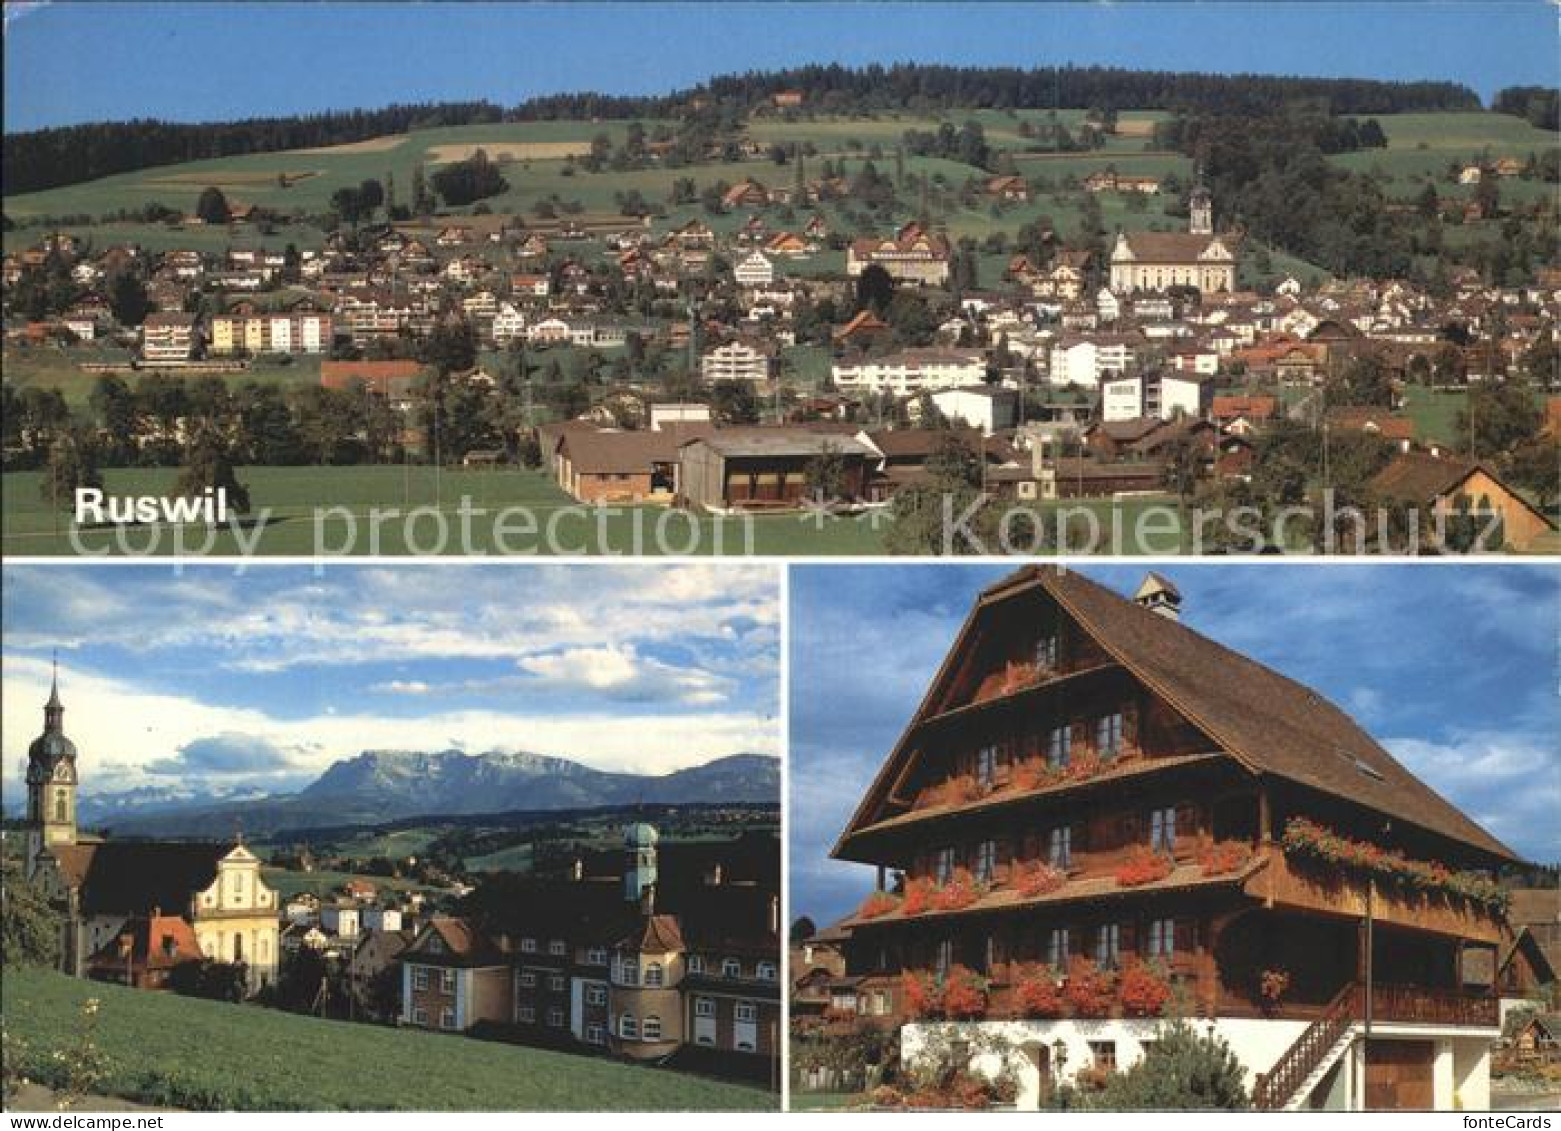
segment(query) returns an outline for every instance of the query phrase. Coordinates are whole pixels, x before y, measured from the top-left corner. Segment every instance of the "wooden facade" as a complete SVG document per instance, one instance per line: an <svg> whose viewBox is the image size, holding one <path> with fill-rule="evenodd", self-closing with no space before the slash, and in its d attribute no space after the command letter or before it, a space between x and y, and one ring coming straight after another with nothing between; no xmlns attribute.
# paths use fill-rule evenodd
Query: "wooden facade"
<svg viewBox="0 0 1561 1131"><path fill-rule="evenodd" d="M1511 855L1400 766L1317 695L1180 627L1174 588L1151 574L1138 607L1074 574L1028 569L984 594L912 721L834 850L837 857L879 865L880 887L848 922L847 975L857 979L857 1001L879 1001L895 1021L927 1016L923 989L968 978L981 988L980 1002L961 1005L962 1020L1145 1016L1122 975L1146 976L1200 1017L1318 1021L1333 1006L1415 1025L1495 1026L1494 987L1471 976L1511 933L1478 876ZM1421 884L1328 862L1304 834L1323 827L1373 860L1384 858L1436 879ZM1374 1054L1366 1088L1403 1103L1419 1096L1418 1061L1398 1049ZM1104 1004L1078 1005L1070 987L1103 972L1116 991Z"/></svg>

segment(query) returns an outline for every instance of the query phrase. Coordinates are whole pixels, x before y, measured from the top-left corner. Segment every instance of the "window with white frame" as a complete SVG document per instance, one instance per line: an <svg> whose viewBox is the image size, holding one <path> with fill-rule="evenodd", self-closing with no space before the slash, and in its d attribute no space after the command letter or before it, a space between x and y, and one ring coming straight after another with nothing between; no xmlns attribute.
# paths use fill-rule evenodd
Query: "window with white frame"
<svg viewBox="0 0 1561 1131"><path fill-rule="evenodd" d="M425 1008L421 1007L414 1007L413 1012L413 1023L418 1026L427 1026L428 1022L427 1012Z"/></svg>
<svg viewBox="0 0 1561 1131"><path fill-rule="evenodd" d="M1122 753L1123 733L1123 716L1121 711L1100 717L1096 722L1095 748L1097 755L1103 759L1115 758Z"/></svg>
<svg viewBox="0 0 1561 1131"><path fill-rule="evenodd" d="M715 1018L716 1012L715 1002L712 998L701 997L696 997L694 1003L695 1017Z"/></svg>
<svg viewBox="0 0 1561 1131"><path fill-rule="evenodd" d="M599 1024L591 1024L586 1026L585 1033L586 1043L594 1045L605 1045L605 1032L603 1026Z"/></svg>
<svg viewBox="0 0 1561 1131"><path fill-rule="evenodd" d="M996 858L996 840L986 840L978 843L975 861L974 877L978 882L987 883L991 881L995 872Z"/></svg>
<svg viewBox="0 0 1561 1131"><path fill-rule="evenodd" d="M687 971L692 974L704 973L704 964L702 956L695 954L689 954L685 961Z"/></svg>
<svg viewBox="0 0 1561 1131"><path fill-rule="evenodd" d="M626 985L639 985L639 970L637 960L625 958L620 961L619 968L619 981Z"/></svg>
<svg viewBox="0 0 1561 1131"><path fill-rule="evenodd" d="M455 1009L447 1007L441 1010L440 1021L440 1029L453 1030L456 1026L456 1018Z"/></svg>
<svg viewBox="0 0 1561 1131"><path fill-rule="evenodd" d="M429 968L421 966L412 966L412 984L414 989L421 990L427 990L429 987Z"/></svg>
<svg viewBox="0 0 1561 1131"><path fill-rule="evenodd" d="M1094 954L1096 965L1103 969L1115 969L1120 963L1120 925L1115 923L1098 925L1096 932Z"/></svg>
<svg viewBox="0 0 1561 1131"><path fill-rule="evenodd" d="M1055 769L1068 766L1071 755L1071 746L1072 726L1064 724L1051 729L1048 736L1046 754L1048 766Z"/></svg>
<svg viewBox="0 0 1561 1131"><path fill-rule="evenodd" d="M759 980L772 982L777 980L777 967L775 963L766 961L757 963L756 971L756 975Z"/></svg>
<svg viewBox="0 0 1561 1131"><path fill-rule="evenodd" d="M1051 670L1057 668L1060 655L1060 635L1053 631L1044 634L1037 640L1034 656L1036 664L1043 670Z"/></svg>
<svg viewBox="0 0 1561 1131"><path fill-rule="evenodd" d="M1050 830L1048 841L1048 861L1053 868L1066 869L1072 866L1072 826L1057 826Z"/></svg>
<svg viewBox="0 0 1561 1131"><path fill-rule="evenodd" d="M997 747L993 744L988 744L978 748L976 760L976 775L978 784L984 788L989 788L994 784L997 762Z"/></svg>
<svg viewBox="0 0 1561 1131"><path fill-rule="evenodd" d="M1069 962L1071 951L1071 942L1069 929L1065 927L1056 927L1049 932L1047 953L1048 957L1048 963L1054 970L1061 971L1065 970Z"/></svg>
<svg viewBox="0 0 1561 1131"><path fill-rule="evenodd" d="M619 1036L624 1039L638 1039L638 1027L636 1018L633 1014L625 1013L619 1018Z"/></svg>
<svg viewBox="0 0 1561 1131"><path fill-rule="evenodd" d="M444 993L451 993L455 992L456 984L456 972L452 969L444 969L440 971L440 990Z"/></svg>
<svg viewBox="0 0 1561 1131"><path fill-rule="evenodd" d="M649 962L644 969L643 984L648 987L661 987L664 983L663 967L657 962Z"/></svg>
<svg viewBox="0 0 1561 1131"><path fill-rule="evenodd" d="M526 1005L518 1008L517 1012L517 1016L520 1022L524 1024L531 1024L535 1022L536 1018L536 1012L533 1006Z"/></svg>
<svg viewBox="0 0 1561 1131"><path fill-rule="evenodd" d="M567 941L554 939L549 942L548 953L552 956L566 956L568 952Z"/></svg>
<svg viewBox="0 0 1561 1131"><path fill-rule="evenodd" d="M735 1020L739 1022L755 1022L757 1018L757 1007L753 1002L745 1001L738 1001L735 1006L734 1013Z"/></svg>
<svg viewBox="0 0 1561 1131"><path fill-rule="evenodd" d="M520 942L520 952L530 954L536 953L537 949L537 939L530 937L523 937Z"/></svg>
<svg viewBox="0 0 1561 1131"><path fill-rule="evenodd" d="M609 958L606 948L599 947L587 948L585 956L585 964L595 966L604 966L608 964Z"/></svg>
<svg viewBox="0 0 1561 1131"><path fill-rule="evenodd" d="M953 846L946 846L936 850L933 861L934 881L940 885L948 883L953 877L956 855Z"/></svg>
<svg viewBox="0 0 1561 1131"><path fill-rule="evenodd" d="M721 970L722 977L729 978L741 978L741 963L737 958L723 958Z"/></svg>
<svg viewBox="0 0 1561 1131"><path fill-rule="evenodd" d="M1173 806L1153 809L1150 814L1150 847L1154 850L1169 853L1174 851L1176 836L1176 810Z"/></svg>
<svg viewBox="0 0 1561 1131"><path fill-rule="evenodd" d="M642 1027L642 1039L648 1041L660 1040L662 1033L661 1020L658 1015L647 1015L644 1019Z"/></svg>
<svg viewBox="0 0 1561 1131"><path fill-rule="evenodd" d="M593 985L585 987L584 996L585 1004L598 1006L607 1004L607 993L606 988L598 985Z"/></svg>
<svg viewBox="0 0 1561 1131"><path fill-rule="evenodd" d="M535 971L529 970L522 970L518 977L518 983L521 987L530 988L535 987L537 983L537 977Z"/></svg>
<svg viewBox="0 0 1561 1131"><path fill-rule="evenodd" d="M566 976L560 973L554 973L549 976L549 990L553 992L563 992L567 987L567 981Z"/></svg>
<svg viewBox="0 0 1561 1131"><path fill-rule="evenodd" d="M563 1028L565 1021L564 1011L560 1008L554 1008L548 1009L546 1023L549 1027L556 1028Z"/></svg>
<svg viewBox="0 0 1561 1131"><path fill-rule="evenodd" d="M1175 945L1175 921L1169 917L1150 921L1148 933L1147 952L1151 958L1171 959L1174 955Z"/></svg>

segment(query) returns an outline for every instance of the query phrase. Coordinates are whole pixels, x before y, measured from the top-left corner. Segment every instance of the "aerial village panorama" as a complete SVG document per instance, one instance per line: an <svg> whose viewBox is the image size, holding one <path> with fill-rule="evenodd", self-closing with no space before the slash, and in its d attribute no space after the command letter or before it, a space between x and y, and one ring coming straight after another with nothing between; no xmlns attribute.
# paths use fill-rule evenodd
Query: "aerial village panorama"
<svg viewBox="0 0 1561 1131"><path fill-rule="evenodd" d="M524 507L555 535L508 543L479 522L477 551L623 552L636 527L667 532L650 550L810 554L991 552L1001 513L1018 506L1032 517L1018 548L1139 552L1553 550L1557 548L1557 104L1553 89L1499 84L1487 95L1459 82L1215 75L1077 65L994 68L809 66L728 76L640 98L555 92L514 103L442 102L204 125L137 123L5 133L4 547L10 554L113 550L106 526L72 514L77 487L166 496L219 485L253 529L217 524L208 551L312 552L310 510L335 505ZM338 535L358 552L427 552L428 538L392 525L375 545ZM1094 527L1155 506L1169 515L1155 531L1104 537ZM1252 507L1261 536L1191 517ZM1359 529L1330 518L1325 500L1388 515ZM1288 505L1316 512L1274 534L1267 520ZM934 517L940 495L963 521L950 533Z"/></svg>

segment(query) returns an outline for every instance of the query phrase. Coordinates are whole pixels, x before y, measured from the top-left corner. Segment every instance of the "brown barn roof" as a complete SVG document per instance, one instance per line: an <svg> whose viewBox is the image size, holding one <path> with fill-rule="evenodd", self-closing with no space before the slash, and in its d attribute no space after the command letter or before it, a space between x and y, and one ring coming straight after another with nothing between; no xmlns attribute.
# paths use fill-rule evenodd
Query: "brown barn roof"
<svg viewBox="0 0 1561 1131"><path fill-rule="evenodd" d="M1126 234L1126 243L1136 262L1147 263L1184 263L1196 261L1216 240L1230 250L1229 238L1184 233L1134 232Z"/></svg>
<svg viewBox="0 0 1561 1131"><path fill-rule="evenodd" d="M1184 715L1253 774L1272 775L1404 820L1503 860L1515 859L1513 852L1407 770L1343 712L1309 688L1182 625L1145 608L1071 570L1025 567L983 592L949 655L958 654L983 615L1032 588L1044 591L1125 668ZM868 824L871 802L890 770L887 763L835 850ZM952 676L947 659L906 735L932 710L938 693ZM888 761L895 765L908 754L904 737Z"/></svg>

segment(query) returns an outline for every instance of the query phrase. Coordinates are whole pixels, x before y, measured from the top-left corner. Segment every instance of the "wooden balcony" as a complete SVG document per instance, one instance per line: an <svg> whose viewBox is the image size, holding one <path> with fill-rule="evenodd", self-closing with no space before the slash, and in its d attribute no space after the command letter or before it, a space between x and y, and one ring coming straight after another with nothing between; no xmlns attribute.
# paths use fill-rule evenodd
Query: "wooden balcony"
<svg viewBox="0 0 1561 1131"><path fill-rule="evenodd" d="M1490 994L1410 986L1377 984L1373 986L1370 998L1372 1022L1446 1026L1465 1026L1495 1029L1499 1027L1499 999ZM1366 999L1365 989L1361 986L1359 1000L1355 1007L1360 1021L1365 1019Z"/></svg>
<svg viewBox="0 0 1561 1131"><path fill-rule="evenodd" d="M1269 865L1249 878L1244 888L1248 894L1263 900L1267 906L1293 908L1361 920L1367 913L1368 883L1341 870L1326 871L1319 867L1298 867L1283 851L1269 851ZM1493 945L1502 943L1502 926L1498 916L1474 903L1457 897L1428 892L1410 892L1379 884L1371 901L1371 914L1377 922Z"/></svg>

